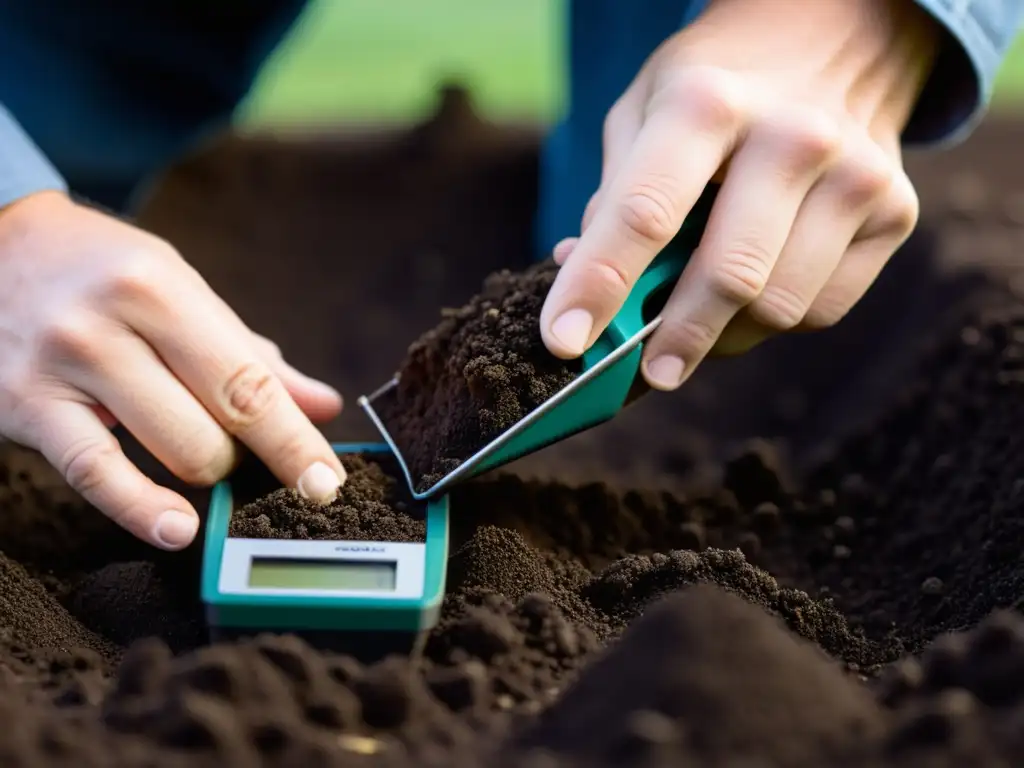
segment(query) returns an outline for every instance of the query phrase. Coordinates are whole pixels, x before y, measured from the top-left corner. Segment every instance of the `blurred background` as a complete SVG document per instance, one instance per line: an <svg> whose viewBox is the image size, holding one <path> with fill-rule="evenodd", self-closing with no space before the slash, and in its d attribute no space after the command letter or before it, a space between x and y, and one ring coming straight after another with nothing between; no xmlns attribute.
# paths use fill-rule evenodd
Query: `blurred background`
<svg viewBox="0 0 1024 768"><path fill-rule="evenodd" d="M252 96L238 116L240 128L283 128L343 122L391 122L419 118L432 109L437 81L457 78L471 90L479 111L492 119L548 122L558 117L563 91L560 66L563 43L563 3L556 0L430 0L387 0L314 0L292 34L265 69ZM1014 109L1024 100L1024 40L1022 36L1005 67L997 88L995 109Z"/></svg>

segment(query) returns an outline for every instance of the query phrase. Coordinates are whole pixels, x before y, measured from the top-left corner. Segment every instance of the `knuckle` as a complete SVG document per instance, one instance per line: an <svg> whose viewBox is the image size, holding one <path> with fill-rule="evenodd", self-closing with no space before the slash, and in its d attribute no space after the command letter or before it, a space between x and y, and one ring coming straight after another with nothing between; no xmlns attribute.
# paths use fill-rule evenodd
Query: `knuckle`
<svg viewBox="0 0 1024 768"><path fill-rule="evenodd" d="M82 495L87 496L99 490L107 481L109 474L108 468L117 458L120 448L113 436L108 439L89 438L74 442L64 450L58 461L58 468L68 484Z"/></svg>
<svg viewBox="0 0 1024 768"><path fill-rule="evenodd" d="M230 470L233 462L233 456L229 449L224 449L200 438L189 443L189 450L183 452L175 468L175 474L182 480L191 485L198 487L208 487L214 485L226 476Z"/></svg>
<svg viewBox="0 0 1024 768"><path fill-rule="evenodd" d="M280 394L279 382L269 369L263 364L258 362L250 362L243 365L226 380L222 389L222 399L226 424L223 425L230 431L235 432L245 429L262 420L276 407Z"/></svg>
<svg viewBox="0 0 1024 768"><path fill-rule="evenodd" d="M579 281L581 293L593 301L607 302L624 300L628 294L632 283L630 274L625 268L605 258L591 258L582 266Z"/></svg>
<svg viewBox="0 0 1024 768"><path fill-rule="evenodd" d="M808 302L797 293L782 285L774 285L769 283L761 294L752 304L750 308L751 315L760 323L775 330L786 331L797 327L803 320L809 308Z"/></svg>
<svg viewBox="0 0 1024 768"><path fill-rule="evenodd" d="M129 302L149 302L158 297L167 284L167 261L158 254L162 247L157 246L137 251L120 266L116 274L110 278L106 286L106 295L114 301Z"/></svg>
<svg viewBox="0 0 1024 768"><path fill-rule="evenodd" d="M38 349L41 357L54 363L69 362L80 365L96 365L100 362L103 334L96 332L94 320L84 312L70 311L50 322L40 335Z"/></svg>
<svg viewBox="0 0 1024 768"><path fill-rule="evenodd" d="M886 207L885 221L882 234L890 236L899 243L905 240L916 227L920 217L920 200L912 183L905 173L900 172L895 179L892 186L891 201Z"/></svg>
<svg viewBox="0 0 1024 768"><path fill-rule="evenodd" d="M891 165L877 158L871 158L861 155L850 157L837 167L837 186L841 204L844 209L854 211L876 202L890 187L894 178L894 173Z"/></svg>
<svg viewBox="0 0 1024 768"><path fill-rule="evenodd" d="M710 324L697 318L686 318L663 323L657 333L659 345L680 355L687 360L698 358L705 352L713 347L719 336L720 332Z"/></svg>
<svg viewBox="0 0 1024 768"><path fill-rule="evenodd" d="M642 182L629 190L620 203L619 219L630 234L642 242L666 243L676 234L676 206L668 183L664 180Z"/></svg>
<svg viewBox="0 0 1024 768"><path fill-rule="evenodd" d="M837 324L847 315L852 307L851 302L846 301L836 295L823 292L812 304L802 320L801 325L809 330L824 330Z"/></svg>
<svg viewBox="0 0 1024 768"><path fill-rule="evenodd" d="M772 257L756 240L748 239L736 244L727 252L711 275L710 286L714 294L732 304L748 305L759 297L766 287L771 268Z"/></svg>
<svg viewBox="0 0 1024 768"><path fill-rule="evenodd" d="M665 107L684 112L698 129L711 133L729 131L738 127L744 115L742 92L736 79L732 74L715 67L688 67L673 74L655 93L651 100L651 108Z"/></svg>
<svg viewBox="0 0 1024 768"><path fill-rule="evenodd" d="M830 118L815 110L805 110L780 128L780 141L786 154L793 165L803 171L817 168L838 153L840 145L840 134L837 126Z"/></svg>

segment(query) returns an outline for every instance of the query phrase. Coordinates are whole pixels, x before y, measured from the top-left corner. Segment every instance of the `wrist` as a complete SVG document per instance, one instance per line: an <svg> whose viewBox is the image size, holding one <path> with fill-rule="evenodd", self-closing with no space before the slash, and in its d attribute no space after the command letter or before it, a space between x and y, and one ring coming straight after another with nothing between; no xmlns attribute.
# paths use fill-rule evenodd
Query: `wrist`
<svg viewBox="0 0 1024 768"><path fill-rule="evenodd" d="M797 82L813 71L812 81L832 92L852 118L872 128L900 133L909 117L934 65L941 39L941 30L937 22L913 0L710 0L704 14L685 35L713 40L715 48L735 49L727 56L741 67L791 76ZM709 45L701 45L707 54Z"/></svg>

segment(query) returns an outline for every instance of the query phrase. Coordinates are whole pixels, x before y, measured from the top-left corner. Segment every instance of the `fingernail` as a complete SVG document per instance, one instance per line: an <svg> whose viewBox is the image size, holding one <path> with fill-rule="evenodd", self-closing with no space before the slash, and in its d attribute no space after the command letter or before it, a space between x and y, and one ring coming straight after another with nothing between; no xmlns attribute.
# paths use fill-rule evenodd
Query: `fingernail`
<svg viewBox="0 0 1024 768"><path fill-rule="evenodd" d="M551 333L571 354L580 355L584 352L592 331L594 322L590 313L583 309L576 308L568 310L556 319L551 327Z"/></svg>
<svg viewBox="0 0 1024 768"><path fill-rule="evenodd" d="M347 478L343 468L340 475L333 469L322 462L315 462L303 472L297 483L297 491L307 499L323 504L329 504L337 498L338 490Z"/></svg>
<svg viewBox="0 0 1024 768"><path fill-rule="evenodd" d="M663 355L657 357L647 365L647 372L650 383L658 388L671 389L678 387L681 383L685 367L682 359L672 355Z"/></svg>
<svg viewBox="0 0 1024 768"><path fill-rule="evenodd" d="M199 526L199 521L197 517L177 510L167 510L160 515L155 526L155 536L160 543L171 549L179 549L188 545L194 538Z"/></svg>

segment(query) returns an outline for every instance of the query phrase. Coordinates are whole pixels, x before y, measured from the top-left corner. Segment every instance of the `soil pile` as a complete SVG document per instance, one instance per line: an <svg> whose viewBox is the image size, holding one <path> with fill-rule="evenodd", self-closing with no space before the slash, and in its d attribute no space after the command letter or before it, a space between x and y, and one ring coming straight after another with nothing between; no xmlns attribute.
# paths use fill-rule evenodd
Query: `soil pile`
<svg viewBox="0 0 1024 768"><path fill-rule="evenodd" d="M645 747L655 753L677 750L708 765L728 765L755 758L776 766L826 765L855 755L883 732L883 716L873 697L812 646L796 638L752 604L709 586L699 586L653 605L609 652L589 666L579 681L558 700L522 738L524 746L600 759L612 765L633 760Z"/></svg>
<svg viewBox="0 0 1024 768"><path fill-rule="evenodd" d="M443 311L441 324L413 343L400 369L397 387L374 404L409 465L419 492L427 489L480 449L571 382L580 371L580 361L562 361L549 353L540 338L539 319L543 303L558 270L553 261L546 261L517 274L505 270L487 278L482 291L461 308Z"/></svg>

